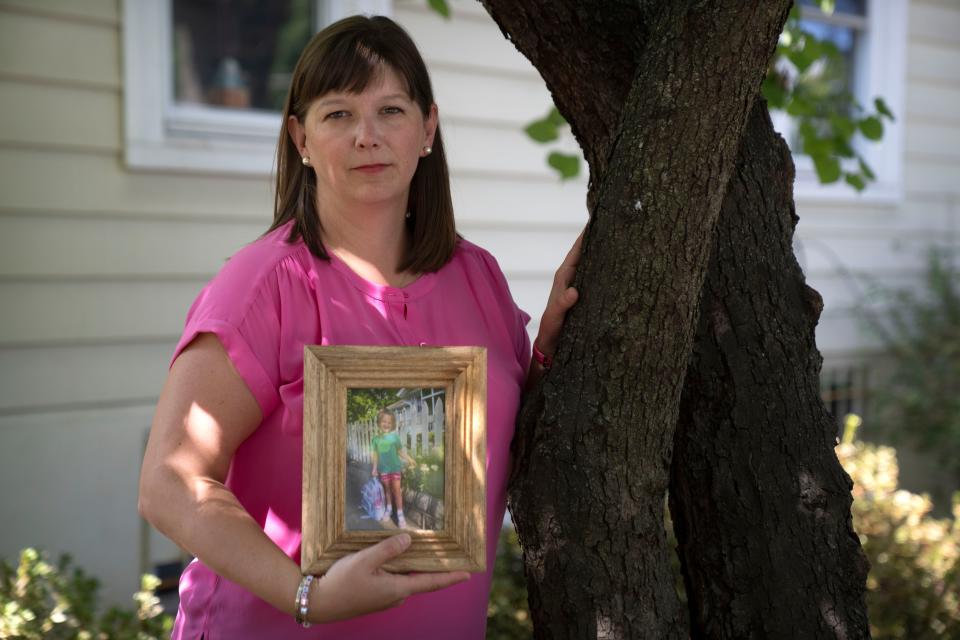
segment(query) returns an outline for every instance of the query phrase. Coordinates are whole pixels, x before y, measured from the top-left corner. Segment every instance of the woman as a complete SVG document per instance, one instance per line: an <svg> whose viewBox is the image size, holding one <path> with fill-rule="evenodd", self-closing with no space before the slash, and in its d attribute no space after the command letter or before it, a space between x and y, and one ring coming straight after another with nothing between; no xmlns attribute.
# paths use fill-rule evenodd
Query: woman
<svg viewBox="0 0 960 640"><path fill-rule="evenodd" d="M294 70L279 143L275 221L266 234L234 255L193 303L159 401L143 464L139 507L147 520L197 558L183 572L174 638L430 638L483 637L492 567L484 574L450 573L394 575L379 568L410 545L404 533L344 558L312 584L299 571L303 344L480 345L488 348L488 557L493 559L504 508L510 439L522 389L542 373L542 364L531 363L526 314L516 307L494 258L456 235L437 109L423 61L407 34L389 19L352 17L332 25L311 39ZM557 273L535 346L551 355L566 311L577 299L570 283L578 253L577 244ZM297 622L302 613L307 622L333 623L305 630Z"/></svg>

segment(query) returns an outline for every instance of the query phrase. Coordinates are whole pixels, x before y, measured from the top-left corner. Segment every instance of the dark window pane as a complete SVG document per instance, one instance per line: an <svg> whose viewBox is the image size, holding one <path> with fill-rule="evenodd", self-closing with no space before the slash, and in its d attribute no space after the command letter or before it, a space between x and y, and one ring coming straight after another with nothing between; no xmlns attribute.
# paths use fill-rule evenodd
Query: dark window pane
<svg viewBox="0 0 960 640"><path fill-rule="evenodd" d="M300 52L315 31L314 0L274 0L268 3L257 0L173 0L173 66L174 98L177 103L203 104L221 107L277 111L281 109L292 71Z"/></svg>

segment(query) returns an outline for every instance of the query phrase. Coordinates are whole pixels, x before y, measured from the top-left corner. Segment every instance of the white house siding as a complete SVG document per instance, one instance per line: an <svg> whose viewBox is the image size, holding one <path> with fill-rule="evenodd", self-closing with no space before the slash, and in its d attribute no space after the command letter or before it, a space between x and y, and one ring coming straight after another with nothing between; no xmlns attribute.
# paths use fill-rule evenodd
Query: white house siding
<svg viewBox="0 0 960 640"><path fill-rule="evenodd" d="M145 435L173 346L190 301L230 254L260 233L271 220L269 179L193 172L130 171L124 161L121 15L118 0L0 0L0 297L0 556L11 558L27 544L68 551L104 582L106 601L121 602L136 588L138 572L177 552L157 534L146 535L136 512L137 473ZM497 255L520 305L531 313L533 335L555 269L585 221L585 178L561 184L545 164L546 149L529 142L520 128L546 112L551 100L534 68L516 52L475 2L453 1L454 20L446 21L426 9L423 0L396 0L393 14L417 40L431 68L449 155L460 232ZM807 274L828 300L819 338L829 360L850 357L863 347L829 251L839 254L847 265L898 283L915 279L924 262L912 253L957 224L956 201L960 187L960 54L954 34L960 32L960 8L954 3L925 1L911 6L907 110L905 199L893 205L799 203Z"/></svg>
<svg viewBox="0 0 960 640"><path fill-rule="evenodd" d="M951 0L910 0L908 20L907 67L903 110L895 115L904 125L904 142L902 199L884 203L870 202L869 189L863 199L852 198L842 202L799 201L798 249L809 282L824 296L825 306L817 332L818 344L825 357L825 368L840 367L863 359L878 346L863 329L853 308L856 298L874 280L888 286L911 286L921 281L928 247L935 244L957 247L960 240L960 92L960 4Z"/></svg>
<svg viewBox="0 0 960 640"><path fill-rule="evenodd" d="M221 176L170 175L129 172L122 161L121 18L116 0L0 2L0 225L0 488L0 556L11 559L28 544L73 553L78 563L103 580L106 602L126 602L137 586L139 573L155 560L175 555L175 548L155 534L143 545L144 529L135 509L141 451L172 347L190 301L224 258L262 231L269 220L270 191L267 182Z"/></svg>

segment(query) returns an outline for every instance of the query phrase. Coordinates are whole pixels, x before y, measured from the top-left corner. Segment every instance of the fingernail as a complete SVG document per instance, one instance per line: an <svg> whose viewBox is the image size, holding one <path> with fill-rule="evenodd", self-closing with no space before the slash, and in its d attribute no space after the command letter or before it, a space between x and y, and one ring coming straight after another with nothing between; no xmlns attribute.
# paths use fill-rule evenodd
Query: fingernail
<svg viewBox="0 0 960 640"><path fill-rule="evenodd" d="M405 533L400 535L400 543L404 549L408 547L411 541L410 535Z"/></svg>

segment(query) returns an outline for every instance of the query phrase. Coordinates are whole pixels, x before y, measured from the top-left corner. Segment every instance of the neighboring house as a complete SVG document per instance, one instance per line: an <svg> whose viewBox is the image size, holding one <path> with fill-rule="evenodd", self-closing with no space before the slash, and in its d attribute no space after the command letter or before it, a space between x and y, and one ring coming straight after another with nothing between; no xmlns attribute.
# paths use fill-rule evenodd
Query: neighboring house
<svg viewBox="0 0 960 640"><path fill-rule="evenodd" d="M0 0L0 467L0 556L10 559L25 545L72 553L78 562L103 580L106 601L124 603L137 586L137 575L178 556L176 548L142 523L136 511L139 464L154 405L189 303L229 255L263 231L271 220L270 161L280 120L275 116L216 111L171 102L167 71L176 68L184 97L198 99L199 80L180 64L192 45L171 27L171 9L180 0ZM847 188L819 188L798 157L798 253L810 281L827 301L818 332L827 376L861 367L871 347L857 327L843 270L870 273L893 285L916 282L927 244L956 241L960 174L960 4L944 0L866 0L866 19L847 21L857 32L855 83L866 98L884 94L898 118L871 157L881 180L860 197ZM585 221L586 177L561 184L544 162L545 151L524 137L522 125L545 113L551 100L534 68L520 56L476 3L453 1L454 20L446 22L427 9L425 0L318 0L320 12L335 17L353 9L387 11L407 27L422 48L433 75L452 171L460 232L496 255L521 306L535 317L529 329L534 336L553 272ZM220 69L217 101L243 105L248 98L234 62Z"/></svg>

